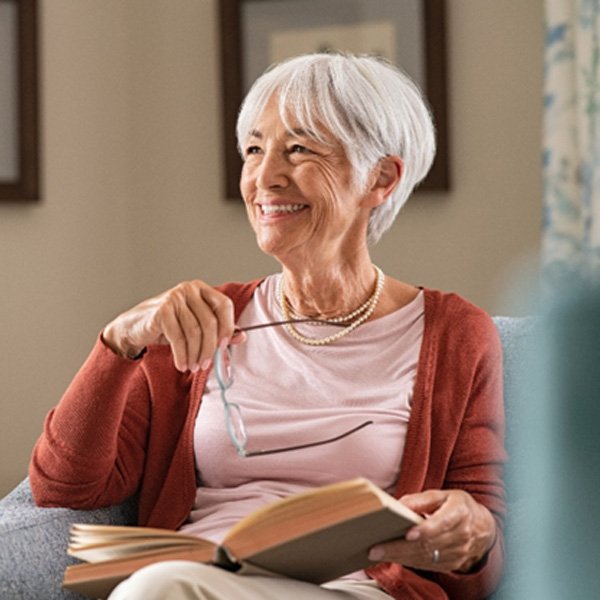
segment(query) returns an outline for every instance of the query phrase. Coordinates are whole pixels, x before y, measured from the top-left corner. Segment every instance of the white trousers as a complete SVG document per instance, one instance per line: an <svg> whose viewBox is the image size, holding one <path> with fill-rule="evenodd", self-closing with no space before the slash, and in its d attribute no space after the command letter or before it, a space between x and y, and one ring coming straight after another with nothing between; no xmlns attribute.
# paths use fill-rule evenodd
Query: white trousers
<svg viewBox="0 0 600 600"><path fill-rule="evenodd" d="M187 561L165 561L142 568L115 588L110 596L110 600L390 600L390 596L379 588L374 581L337 580L320 586L287 578L256 575L238 575L213 566Z"/></svg>

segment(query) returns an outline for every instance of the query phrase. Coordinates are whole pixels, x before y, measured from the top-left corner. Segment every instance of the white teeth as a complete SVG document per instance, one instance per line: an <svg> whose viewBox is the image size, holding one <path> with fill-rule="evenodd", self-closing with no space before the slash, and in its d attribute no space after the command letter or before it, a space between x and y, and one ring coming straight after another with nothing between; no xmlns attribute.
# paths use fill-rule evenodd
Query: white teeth
<svg viewBox="0 0 600 600"><path fill-rule="evenodd" d="M287 204L285 205L261 205L261 210L263 214L267 215L285 213L291 213L296 212L304 208L307 205L301 204Z"/></svg>

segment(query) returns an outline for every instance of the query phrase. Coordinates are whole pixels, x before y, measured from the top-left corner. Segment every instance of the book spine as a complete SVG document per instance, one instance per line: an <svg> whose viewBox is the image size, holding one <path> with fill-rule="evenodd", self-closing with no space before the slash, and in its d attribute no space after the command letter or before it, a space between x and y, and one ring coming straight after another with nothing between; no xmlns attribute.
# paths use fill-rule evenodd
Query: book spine
<svg viewBox="0 0 600 600"><path fill-rule="evenodd" d="M215 551L215 555L213 561L214 564L226 570L233 572L239 571L242 565L228 550L225 546L218 546Z"/></svg>

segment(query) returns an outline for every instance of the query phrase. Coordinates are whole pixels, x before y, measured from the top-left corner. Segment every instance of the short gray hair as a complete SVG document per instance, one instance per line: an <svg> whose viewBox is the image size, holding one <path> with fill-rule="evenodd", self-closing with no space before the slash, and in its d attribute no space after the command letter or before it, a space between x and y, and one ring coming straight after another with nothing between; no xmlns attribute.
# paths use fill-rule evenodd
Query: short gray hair
<svg viewBox="0 0 600 600"><path fill-rule="evenodd" d="M278 97L280 116L285 124L291 117L306 131L318 136L319 126L324 127L340 142L356 172L357 183L364 188L371 170L385 155L398 155L404 162L402 177L387 202L373 209L369 221L367 239L369 244L375 244L390 226L415 187L429 171L435 154L435 132L430 112L421 92L409 77L390 63L380 58L342 53L321 53L298 56L273 66L254 82L241 107L237 123L238 147L241 153L259 116L267 102L275 93Z"/></svg>

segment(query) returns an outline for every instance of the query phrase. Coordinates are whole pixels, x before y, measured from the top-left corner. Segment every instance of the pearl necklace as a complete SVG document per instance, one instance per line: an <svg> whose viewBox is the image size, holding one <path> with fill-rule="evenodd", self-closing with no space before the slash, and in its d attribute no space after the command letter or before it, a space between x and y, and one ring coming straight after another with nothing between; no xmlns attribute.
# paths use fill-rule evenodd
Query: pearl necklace
<svg viewBox="0 0 600 600"><path fill-rule="evenodd" d="M376 281L373 293L363 304L349 314L326 319L331 323L349 323L344 328L334 334L321 338L308 337L303 335L290 323L285 324L285 328L292 337L303 344L314 346L321 346L329 344L347 335L370 318L376 308L382 292L385 280L385 276L380 268L374 265L376 276ZM278 301L282 309L285 320L292 320L300 316L292 310L285 295L283 287L283 274L279 279L277 290Z"/></svg>

